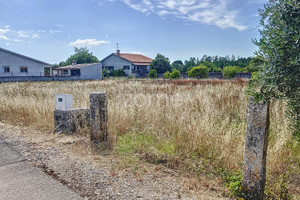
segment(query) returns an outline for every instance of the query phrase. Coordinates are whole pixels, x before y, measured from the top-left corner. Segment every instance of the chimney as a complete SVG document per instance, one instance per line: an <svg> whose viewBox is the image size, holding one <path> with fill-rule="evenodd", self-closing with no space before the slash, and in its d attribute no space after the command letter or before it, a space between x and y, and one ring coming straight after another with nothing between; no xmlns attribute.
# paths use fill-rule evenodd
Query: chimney
<svg viewBox="0 0 300 200"><path fill-rule="evenodd" d="M117 51L117 55L120 55L120 50L118 49Z"/></svg>
<svg viewBox="0 0 300 200"><path fill-rule="evenodd" d="M77 63L77 61L75 60L72 61L72 66L76 65Z"/></svg>

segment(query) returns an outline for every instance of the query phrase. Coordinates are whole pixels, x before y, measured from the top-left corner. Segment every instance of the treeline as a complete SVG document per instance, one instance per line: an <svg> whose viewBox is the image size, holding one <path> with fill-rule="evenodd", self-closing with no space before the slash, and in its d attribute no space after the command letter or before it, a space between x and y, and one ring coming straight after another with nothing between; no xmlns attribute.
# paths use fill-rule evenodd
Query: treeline
<svg viewBox="0 0 300 200"><path fill-rule="evenodd" d="M229 66L233 66L237 68L239 72L252 72L257 70L255 68L254 70L253 61L251 64L251 62L253 58L251 57L243 58L245 57L237 57L233 56L235 55L222 57L223 56L210 56L204 55L201 59L193 57L192 57L188 60L183 61L179 60L175 60L175 61L171 63L171 66L172 70L177 70L181 72L186 72L190 71L193 67L198 66L206 66L209 70L209 72L222 72L225 67Z"/></svg>
<svg viewBox="0 0 300 200"><path fill-rule="evenodd" d="M220 56L210 56L204 55L201 59L192 57L188 60L183 61L179 60L175 60L174 62L170 63L169 59L161 54L157 54L156 58L153 61L150 65L150 69L154 70L158 73L165 73L166 77L174 72L178 73L187 73L191 77L202 77L202 78L206 77L209 72L222 72L225 78L233 78L237 73L242 72L253 72L258 71L258 67L261 62L257 57L252 58L252 57L243 58L243 57L227 56L224 57Z"/></svg>

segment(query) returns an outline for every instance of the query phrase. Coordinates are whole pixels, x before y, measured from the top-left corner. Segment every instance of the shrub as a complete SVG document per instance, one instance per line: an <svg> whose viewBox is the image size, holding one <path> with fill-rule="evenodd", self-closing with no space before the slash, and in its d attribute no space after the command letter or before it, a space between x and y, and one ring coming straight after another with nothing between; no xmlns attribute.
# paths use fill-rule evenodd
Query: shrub
<svg viewBox="0 0 300 200"><path fill-rule="evenodd" d="M237 67L233 66L226 66L228 67L224 67L223 72L223 77L227 78L225 79L230 79L235 77L238 71Z"/></svg>
<svg viewBox="0 0 300 200"><path fill-rule="evenodd" d="M158 78L157 77L157 71L155 69L151 69L149 72L148 77L152 79Z"/></svg>
<svg viewBox="0 0 300 200"><path fill-rule="evenodd" d="M180 77L180 72L178 70L174 70L170 75L170 79L179 79Z"/></svg>
<svg viewBox="0 0 300 200"><path fill-rule="evenodd" d="M164 79L169 79L171 74L169 71L165 72L163 75Z"/></svg>
<svg viewBox="0 0 300 200"><path fill-rule="evenodd" d="M109 76L115 77L119 77L126 76L126 74L123 69L118 69L120 70L112 70L109 72Z"/></svg>
<svg viewBox="0 0 300 200"><path fill-rule="evenodd" d="M103 69L102 74L103 77L108 77L108 71L105 69Z"/></svg>
<svg viewBox="0 0 300 200"><path fill-rule="evenodd" d="M188 72L188 76L191 77L203 78L207 78L208 76L208 71L207 67L203 66L197 66L199 67L194 67L189 71Z"/></svg>

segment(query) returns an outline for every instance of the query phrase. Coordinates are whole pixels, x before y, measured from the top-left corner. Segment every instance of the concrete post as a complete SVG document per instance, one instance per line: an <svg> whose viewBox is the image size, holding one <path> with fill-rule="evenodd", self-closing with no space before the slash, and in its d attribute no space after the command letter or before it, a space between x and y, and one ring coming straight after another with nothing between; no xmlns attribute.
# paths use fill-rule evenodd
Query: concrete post
<svg viewBox="0 0 300 200"><path fill-rule="evenodd" d="M107 106L107 98L106 93L91 93L90 96L90 125L91 129L90 132L90 136L92 143L97 144L101 142L105 142L108 140L107 121L108 117Z"/></svg>
<svg viewBox="0 0 300 200"><path fill-rule="evenodd" d="M242 191L245 195L245 200L262 200L264 195L264 191L266 176L266 159L268 142L269 120L269 103L255 102L254 98L251 96L249 100L248 111L247 128L246 135L244 157L244 164L242 184Z"/></svg>

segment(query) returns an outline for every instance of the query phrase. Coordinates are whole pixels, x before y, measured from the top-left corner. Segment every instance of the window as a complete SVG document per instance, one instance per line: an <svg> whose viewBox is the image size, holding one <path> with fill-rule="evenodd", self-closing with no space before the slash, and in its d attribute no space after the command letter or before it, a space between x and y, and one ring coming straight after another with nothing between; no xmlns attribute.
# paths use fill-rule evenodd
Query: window
<svg viewBox="0 0 300 200"><path fill-rule="evenodd" d="M44 75L46 76L50 76L50 68L46 67L48 68L44 68Z"/></svg>
<svg viewBox="0 0 300 200"><path fill-rule="evenodd" d="M28 73L28 67L20 67L20 72L23 73Z"/></svg>
<svg viewBox="0 0 300 200"><path fill-rule="evenodd" d="M107 70L112 71L110 70L114 70L114 66L106 66Z"/></svg>
<svg viewBox="0 0 300 200"><path fill-rule="evenodd" d="M123 66L123 70L129 70L130 68L130 66Z"/></svg>
<svg viewBox="0 0 300 200"><path fill-rule="evenodd" d="M71 76L80 76L80 69L72 69L71 72Z"/></svg>
<svg viewBox="0 0 300 200"><path fill-rule="evenodd" d="M68 75L68 70L63 70L63 75Z"/></svg>
<svg viewBox="0 0 300 200"><path fill-rule="evenodd" d="M5 73L9 73L10 72L10 68L8 66L4 66L3 68Z"/></svg>

